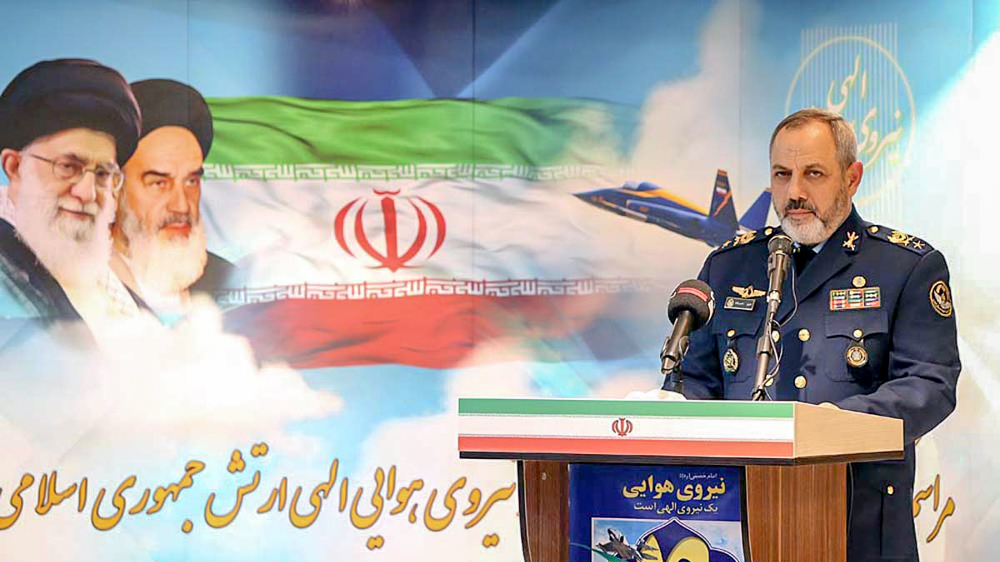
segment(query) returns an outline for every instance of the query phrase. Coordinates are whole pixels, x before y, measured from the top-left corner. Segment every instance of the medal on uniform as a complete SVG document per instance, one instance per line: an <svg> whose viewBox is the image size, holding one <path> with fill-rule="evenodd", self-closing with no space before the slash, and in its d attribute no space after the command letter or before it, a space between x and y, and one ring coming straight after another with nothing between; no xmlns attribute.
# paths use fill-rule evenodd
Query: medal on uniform
<svg viewBox="0 0 1000 562"><path fill-rule="evenodd" d="M829 296L829 311L851 310L872 309L881 308L881 292L880 287L876 286L872 287L864 287L863 285L866 281L863 277L858 276L853 279L853 284L863 286L846 289L839 289L831 290Z"/></svg>
<svg viewBox="0 0 1000 562"><path fill-rule="evenodd" d="M869 355L866 349L862 345L855 343L848 348L846 354L846 360L849 366L856 368L862 367L866 365L869 359Z"/></svg>
<svg viewBox="0 0 1000 562"><path fill-rule="evenodd" d="M725 351L723 358L723 368L728 373L735 373L739 367L739 359L738 355L734 349L730 347Z"/></svg>

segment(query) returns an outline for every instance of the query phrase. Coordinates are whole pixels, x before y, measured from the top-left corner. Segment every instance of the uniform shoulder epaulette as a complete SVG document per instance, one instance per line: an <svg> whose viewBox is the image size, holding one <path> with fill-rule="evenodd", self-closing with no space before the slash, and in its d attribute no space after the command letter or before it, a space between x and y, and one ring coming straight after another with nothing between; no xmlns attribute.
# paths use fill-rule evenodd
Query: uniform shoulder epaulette
<svg viewBox="0 0 1000 562"><path fill-rule="evenodd" d="M771 235L778 230L774 227L767 227L761 230L749 231L736 235L732 238L727 240L715 249L713 253L719 253L750 244L768 240Z"/></svg>
<svg viewBox="0 0 1000 562"><path fill-rule="evenodd" d="M919 238L885 226L879 225L870 225L866 228L871 237L911 251L920 255L926 254L932 251L933 247L925 241Z"/></svg>

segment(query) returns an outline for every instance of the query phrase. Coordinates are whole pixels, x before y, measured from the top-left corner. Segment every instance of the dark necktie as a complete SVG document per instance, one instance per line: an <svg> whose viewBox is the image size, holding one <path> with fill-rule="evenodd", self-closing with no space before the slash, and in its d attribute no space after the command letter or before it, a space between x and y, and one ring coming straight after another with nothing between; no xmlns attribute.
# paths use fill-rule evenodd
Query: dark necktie
<svg viewBox="0 0 1000 562"><path fill-rule="evenodd" d="M811 260L816 256L816 252L813 250L814 246L809 246L801 245L794 254L794 263L796 275L800 276Z"/></svg>

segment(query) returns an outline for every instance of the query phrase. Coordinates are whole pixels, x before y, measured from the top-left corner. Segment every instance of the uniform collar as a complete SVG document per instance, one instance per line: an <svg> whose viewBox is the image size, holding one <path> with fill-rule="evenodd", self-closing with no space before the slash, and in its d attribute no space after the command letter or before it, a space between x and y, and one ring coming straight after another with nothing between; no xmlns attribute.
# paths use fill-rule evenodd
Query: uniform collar
<svg viewBox="0 0 1000 562"><path fill-rule="evenodd" d="M866 230L864 221L862 220L855 207L852 205L851 212L841 225L826 242L838 246L845 253L849 255L853 255L859 252Z"/></svg>
<svg viewBox="0 0 1000 562"><path fill-rule="evenodd" d="M851 212L845 220L824 243L810 267L806 268L801 277L795 278L796 288L795 293L799 301L804 300L821 287L825 282L848 266L860 249L864 231L864 224L853 205ZM791 298L784 299L778 313L779 320L792 311L793 303ZM792 276L786 277L786 285L790 284ZM792 295L791 291L784 294Z"/></svg>

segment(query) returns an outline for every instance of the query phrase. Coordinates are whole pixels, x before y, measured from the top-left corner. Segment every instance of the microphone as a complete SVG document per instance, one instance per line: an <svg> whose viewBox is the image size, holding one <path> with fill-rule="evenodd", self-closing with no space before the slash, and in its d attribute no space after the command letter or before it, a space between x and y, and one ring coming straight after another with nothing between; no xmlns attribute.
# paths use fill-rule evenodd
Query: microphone
<svg viewBox="0 0 1000 562"><path fill-rule="evenodd" d="M793 244L791 238L784 234L777 234L768 241L768 248L769 254L767 263L769 284L766 298L767 306L757 347L758 365L755 383L751 398L755 400L763 400L765 396L764 387L773 344L771 340L771 327L781 302L781 292L783 283L789 269Z"/></svg>
<svg viewBox="0 0 1000 562"><path fill-rule="evenodd" d="M786 234L777 234L768 241L768 272L769 284L767 298L769 306L772 301L776 301L775 310L780 303L782 286L789 269L793 242Z"/></svg>
<svg viewBox="0 0 1000 562"><path fill-rule="evenodd" d="M674 324L672 332L663 345L660 356L662 363L661 372L666 375L673 391L682 393L681 364L688 348L689 334L707 324L714 313L714 295L708 284L696 279L681 282L673 292L667 307L667 317Z"/></svg>

